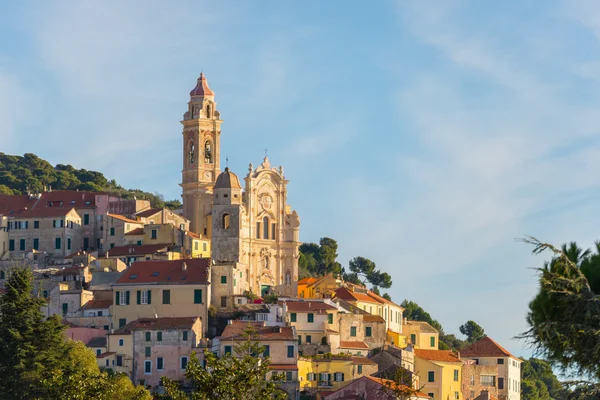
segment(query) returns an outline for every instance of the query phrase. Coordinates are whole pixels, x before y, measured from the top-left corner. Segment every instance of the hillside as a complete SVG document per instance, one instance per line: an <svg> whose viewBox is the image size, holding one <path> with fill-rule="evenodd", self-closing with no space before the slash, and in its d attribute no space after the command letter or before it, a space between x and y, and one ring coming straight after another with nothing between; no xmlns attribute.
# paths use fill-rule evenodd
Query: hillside
<svg viewBox="0 0 600 400"><path fill-rule="evenodd" d="M165 201L160 194L147 192L137 189L125 189L114 180L109 180L100 172L83 169L77 169L70 165L60 164L53 166L48 162L31 153L27 153L22 156L17 156L0 153L0 194L24 194L28 191L35 192L40 192L46 189L63 190L75 190L97 192L108 192L117 194L124 198L133 198L149 200L154 208L166 207L171 209L178 208L181 204L179 200Z"/></svg>

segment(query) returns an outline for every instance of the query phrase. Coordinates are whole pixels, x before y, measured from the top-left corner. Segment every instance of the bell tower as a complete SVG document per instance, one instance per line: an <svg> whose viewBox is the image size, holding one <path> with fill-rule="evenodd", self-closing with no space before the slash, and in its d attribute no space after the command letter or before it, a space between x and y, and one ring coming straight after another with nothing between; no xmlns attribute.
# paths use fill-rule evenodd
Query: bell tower
<svg viewBox="0 0 600 400"><path fill-rule="evenodd" d="M182 121L183 129L183 153L182 186L183 215L191 221L190 230L197 234L211 236L212 222L213 187L220 172L220 127L221 123L220 114L216 109L216 104L214 100L214 92L209 88L205 75L201 73L196 85L190 93L190 100Z"/></svg>

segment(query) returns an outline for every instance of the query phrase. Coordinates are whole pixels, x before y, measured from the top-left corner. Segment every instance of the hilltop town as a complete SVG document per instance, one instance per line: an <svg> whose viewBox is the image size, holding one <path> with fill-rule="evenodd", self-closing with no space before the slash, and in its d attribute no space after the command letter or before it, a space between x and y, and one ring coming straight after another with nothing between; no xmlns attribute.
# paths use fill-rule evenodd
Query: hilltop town
<svg viewBox="0 0 600 400"><path fill-rule="evenodd" d="M99 368L125 374L134 382L160 394L162 377L186 384L185 372L193 352L203 364L206 351L218 357L233 354L235 346L247 340L244 332L251 327L270 362L268 378L277 377L276 385L291 399L339 399L396 397L368 397L387 385L398 385L399 371L405 385L413 389L409 398L454 400L520 400L522 361L488 336L478 338L459 351L440 349L440 332L427 322L406 319L404 307L364 286L333 274L300 278L299 271L301 218L288 202L286 185L290 184L282 166L272 166L267 156L256 166L250 163L244 176L221 166L221 116L205 75L201 74L190 94L182 122L182 206L178 208L153 207L150 201L102 191L56 190L31 190L25 194L0 194L0 293L14 266L27 266L34 274L33 294L46 300L42 310L45 316L59 315L66 326L66 337L83 343L95 353Z"/></svg>

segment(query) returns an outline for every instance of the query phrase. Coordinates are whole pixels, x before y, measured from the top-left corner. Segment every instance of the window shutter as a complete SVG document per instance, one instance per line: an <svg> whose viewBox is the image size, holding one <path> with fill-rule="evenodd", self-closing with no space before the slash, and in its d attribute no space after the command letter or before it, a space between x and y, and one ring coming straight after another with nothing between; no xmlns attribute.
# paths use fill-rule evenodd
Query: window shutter
<svg viewBox="0 0 600 400"><path fill-rule="evenodd" d="M116 297L115 302L116 305L120 305L120 292L118 291L114 292L116 293Z"/></svg>
<svg viewBox="0 0 600 400"><path fill-rule="evenodd" d="M141 304L141 291L139 290L137 290L137 303L138 305Z"/></svg>
<svg viewBox="0 0 600 400"><path fill-rule="evenodd" d="M148 292L147 295L147 303L150 304L151 304L151 290L146 291Z"/></svg>
<svg viewBox="0 0 600 400"><path fill-rule="evenodd" d="M126 305L129 305L130 303L130 291L126 291Z"/></svg>
<svg viewBox="0 0 600 400"><path fill-rule="evenodd" d="M346 380L344 378L344 373L341 373L341 381L342 381Z"/></svg>
<svg viewBox="0 0 600 400"><path fill-rule="evenodd" d="M327 380L329 383L332 379L331 378L331 374L327 374L328 379Z"/></svg>

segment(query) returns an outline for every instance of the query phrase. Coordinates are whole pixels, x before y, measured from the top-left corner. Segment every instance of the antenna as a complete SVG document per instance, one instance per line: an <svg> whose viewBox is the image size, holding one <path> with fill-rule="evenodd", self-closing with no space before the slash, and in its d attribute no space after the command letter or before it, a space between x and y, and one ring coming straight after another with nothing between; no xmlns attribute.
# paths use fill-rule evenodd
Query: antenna
<svg viewBox="0 0 600 400"><path fill-rule="evenodd" d="M226 156L226 166L228 169L228 156Z"/></svg>
<svg viewBox="0 0 600 400"><path fill-rule="evenodd" d="M265 158L267 158L268 154L268 150L266 147L264 151L265 151Z"/></svg>

